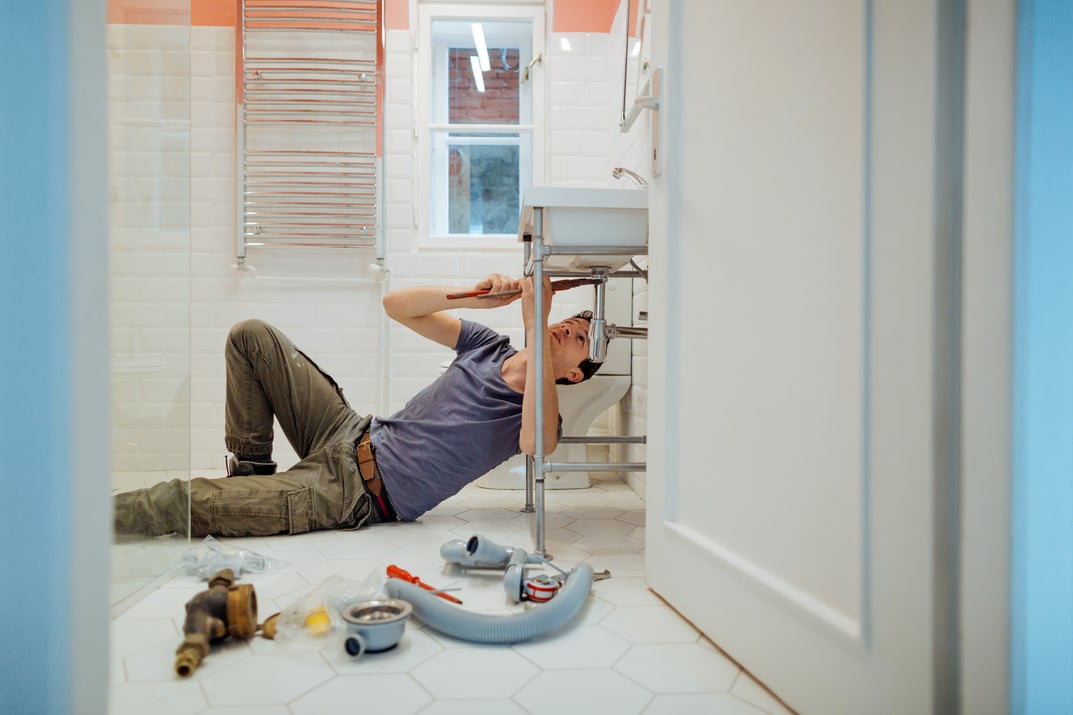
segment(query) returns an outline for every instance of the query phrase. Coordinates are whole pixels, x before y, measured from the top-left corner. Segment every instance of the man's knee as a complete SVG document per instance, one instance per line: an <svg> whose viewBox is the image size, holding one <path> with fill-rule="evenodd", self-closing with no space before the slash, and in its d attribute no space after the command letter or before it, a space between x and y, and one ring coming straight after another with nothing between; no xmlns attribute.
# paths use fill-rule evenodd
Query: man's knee
<svg viewBox="0 0 1073 715"><path fill-rule="evenodd" d="M271 331L271 326L263 320L257 319L248 319L235 323L231 328L228 335L229 341L241 340L263 335Z"/></svg>
<svg viewBox="0 0 1073 715"><path fill-rule="evenodd" d="M248 353L250 348L256 349L265 347L267 340L276 341L271 337L275 328L261 319L247 319L234 324L229 331L225 348L237 350L241 353Z"/></svg>

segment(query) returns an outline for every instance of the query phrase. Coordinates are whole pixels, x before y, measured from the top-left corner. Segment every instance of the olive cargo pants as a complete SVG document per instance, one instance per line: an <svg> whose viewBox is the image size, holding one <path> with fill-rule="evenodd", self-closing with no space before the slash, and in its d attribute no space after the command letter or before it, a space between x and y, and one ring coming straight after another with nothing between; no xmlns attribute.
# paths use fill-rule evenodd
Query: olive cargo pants
<svg viewBox="0 0 1073 715"><path fill-rule="evenodd" d="M178 479L115 496L115 532L154 535L185 532L188 519L192 536L261 536L340 528L355 529L379 518L356 465L355 444L370 422L350 408L335 381L323 372L279 330L257 319L237 323L229 333L225 350L226 369L225 446L241 458L262 461L271 460L275 418L301 461L288 470L277 474L211 478Z"/></svg>

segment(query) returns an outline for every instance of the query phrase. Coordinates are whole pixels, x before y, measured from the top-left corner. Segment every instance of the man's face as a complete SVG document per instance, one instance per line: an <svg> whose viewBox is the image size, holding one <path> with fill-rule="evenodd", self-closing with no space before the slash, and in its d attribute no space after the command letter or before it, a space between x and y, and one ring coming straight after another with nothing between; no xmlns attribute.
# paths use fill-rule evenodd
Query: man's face
<svg viewBox="0 0 1073 715"><path fill-rule="evenodd" d="M559 323L549 326L549 333L551 341L551 348L556 378L567 377L574 381L580 380L584 375L577 366L589 356L589 342L588 337L589 321L581 318L570 318Z"/></svg>

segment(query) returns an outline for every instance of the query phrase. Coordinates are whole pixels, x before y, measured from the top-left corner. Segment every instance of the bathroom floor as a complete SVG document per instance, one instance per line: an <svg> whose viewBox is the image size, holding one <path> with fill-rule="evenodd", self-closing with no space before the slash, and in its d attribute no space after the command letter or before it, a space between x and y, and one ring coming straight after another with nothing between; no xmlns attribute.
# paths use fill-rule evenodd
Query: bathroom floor
<svg viewBox="0 0 1073 715"><path fill-rule="evenodd" d="M317 715L336 712L416 713L444 715L614 713L737 715L784 715L791 712L645 586L644 571L644 504L617 475L595 475L591 489L547 491L546 544L556 566L567 569L583 560L613 577L595 583L584 607L567 626L542 637L512 646L477 645L442 635L412 618L396 648L355 658L346 654L339 634L218 642L191 677L182 680L174 673L174 653L181 639L185 602L208 585L180 571L173 541L167 552L177 566L153 588L126 597L113 614L111 633L111 715L242 713L249 715ZM394 564L464 600L464 608L482 613L509 613L523 608L509 604L499 570L461 573L445 565L438 551L445 542L479 534L501 545L532 551L531 515L520 513L525 494L518 490L491 490L471 485L417 522L381 525L353 532L317 532L304 535L220 540L279 562L276 566L240 579L255 588L259 620L295 605L299 599L334 575L365 587L381 585L386 566ZM116 544L120 557L113 559L114 581L136 583L142 572L125 579L124 569L146 569L144 552L153 545Z"/></svg>

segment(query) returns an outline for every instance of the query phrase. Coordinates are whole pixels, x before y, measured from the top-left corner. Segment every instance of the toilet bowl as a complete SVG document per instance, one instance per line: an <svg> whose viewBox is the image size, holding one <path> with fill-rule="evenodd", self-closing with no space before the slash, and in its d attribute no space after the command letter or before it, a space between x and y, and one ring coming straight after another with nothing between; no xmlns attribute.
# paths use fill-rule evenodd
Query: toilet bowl
<svg viewBox="0 0 1073 715"><path fill-rule="evenodd" d="M603 375L598 373L587 380L573 385L557 385L559 412L562 417L562 435L574 437L587 435L595 419L621 400L630 387L631 379L630 375ZM476 481L478 486L489 489L525 489L525 455L515 455ZM584 471L554 472L545 474L545 489L577 489L591 486L589 473ZM588 462L586 444L561 444L545 461L553 463Z"/></svg>

